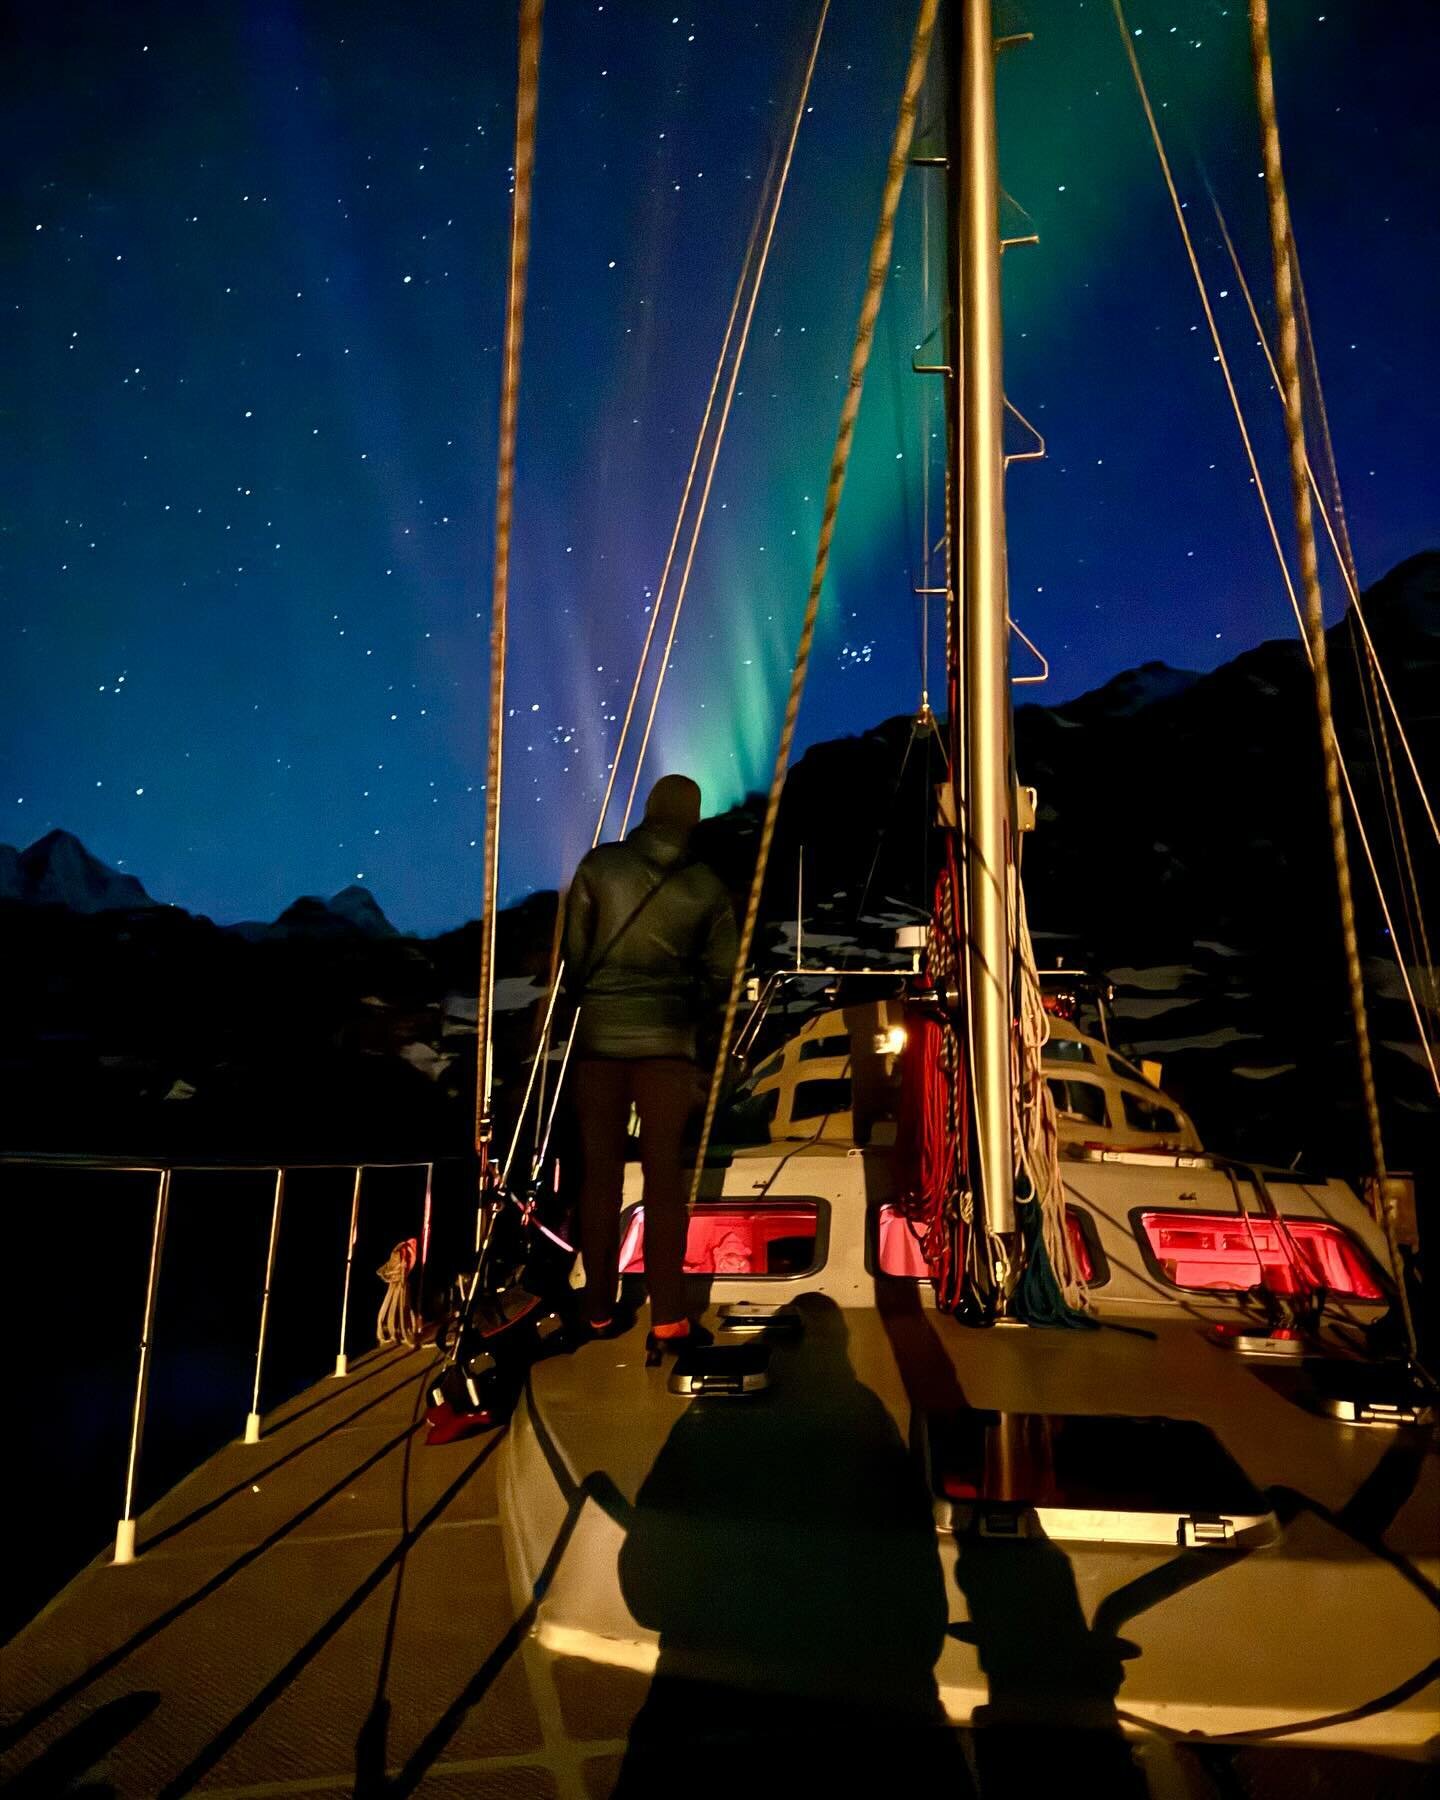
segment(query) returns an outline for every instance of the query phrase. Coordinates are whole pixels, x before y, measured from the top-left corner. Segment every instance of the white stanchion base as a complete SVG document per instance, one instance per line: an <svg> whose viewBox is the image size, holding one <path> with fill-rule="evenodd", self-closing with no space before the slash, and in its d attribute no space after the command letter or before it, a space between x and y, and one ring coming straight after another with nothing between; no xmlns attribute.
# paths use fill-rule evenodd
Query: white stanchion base
<svg viewBox="0 0 1440 1800"><path fill-rule="evenodd" d="M133 1518L120 1520L117 1525L114 1555L112 1560L114 1565L125 1565L134 1562L136 1555L136 1522Z"/></svg>
<svg viewBox="0 0 1440 1800"><path fill-rule="evenodd" d="M261 1415L256 1412L250 1412L247 1417L243 1442L249 1445L260 1443L261 1435Z"/></svg>
<svg viewBox="0 0 1440 1800"><path fill-rule="evenodd" d="M348 1375L348 1358L346 1354L340 1352L337 1356L333 1374L333 1378L340 1378Z"/></svg>

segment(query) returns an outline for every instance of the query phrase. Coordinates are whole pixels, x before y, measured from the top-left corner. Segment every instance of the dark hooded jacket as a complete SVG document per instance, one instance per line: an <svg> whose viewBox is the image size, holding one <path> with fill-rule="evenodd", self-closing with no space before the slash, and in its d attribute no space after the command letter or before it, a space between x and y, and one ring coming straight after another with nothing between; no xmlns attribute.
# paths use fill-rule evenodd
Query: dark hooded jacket
<svg viewBox="0 0 1440 1800"><path fill-rule="evenodd" d="M736 950L735 922L725 890L712 870L687 858L686 833L646 820L620 843L598 846L581 860L568 896L565 925L566 989L582 1008L574 1052L580 1056L625 1059L673 1057L696 1059L698 1031L712 1020L728 991Z"/></svg>

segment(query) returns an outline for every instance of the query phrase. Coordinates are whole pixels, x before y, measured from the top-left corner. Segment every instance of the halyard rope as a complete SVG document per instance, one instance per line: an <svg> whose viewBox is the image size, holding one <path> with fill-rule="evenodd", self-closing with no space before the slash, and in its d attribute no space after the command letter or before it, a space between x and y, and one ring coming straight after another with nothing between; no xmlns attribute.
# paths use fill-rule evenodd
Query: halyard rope
<svg viewBox="0 0 1440 1800"><path fill-rule="evenodd" d="M1414 1328L1395 1236L1394 1208L1387 1191L1384 1145L1374 1071L1345 830L1337 743L1333 724L1326 638L1306 449L1293 269L1293 236L1281 156L1268 21L1268 0L1250 0L1249 23L1261 133L1278 324L1277 352L1285 410L1287 444L1305 612L1324 762L1325 790L1336 873L1350 999L1377 1192L1377 1202L1397 1272L1398 1292L1411 1353L1415 1348Z"/></svg>
<svg viewBox="0 0 1440 1800"><path fill-rule="evenodd" d="M484 1177L489 1158L493 1056L494 971L498 891L498 860L503 747L508 597L520 367L528 264L543 0L521 0L514 179L499 431L490 648L490 679L483 878L484 908L481 929L481 956L477 1013L477 1071L474 1138Z"/></svg>
<svg viewBox="0 0 1440 1800"><path fill-rule="evenodd" d="M1303 284L1297 269L1296 289L1303 342L1305 346L1330 501L1323 495L1312 464L1308 464L1310 486L1343 580L1365 652L1362 670L1374 699L1374 723L1368 701L1365 706L1371 739L1382 750L1394 824L1392 836L1398 831L1396 858L1402 881L1402 900L1418 934L1416 960L1422 963L1430 983L1430 1006L1435 1007L1434 968L1404 816L1385 715L1388 710L1433 834L1440 843L1440 831L1432 805L1370 631L1345 518L1324 399L1309 326ZM1218 226L1277 394L1281 396L1280 376L1247 279L1218 200L1210 194ZM1422 1018L1416 1017L1423 1041L1430 1037Z"/></svg>
<svg viewBox="0 0 1440 1800"><path fill-rule="evenodd" d="M623 839L629 825L639 779L665 679L719 457L778 218L828 16L830 0L821 0L815 31L778 173L774 162L753 221L662 570L592 838L591 849L600 843L637 705L726 361L732 362L727 390L710 451L701 497L692 525L685 565L673 607L665 648L655 684L619 831ZM566 968L563 954L554 960L538 1043L502 1169L501 1184L507 1186L537 1083L549 1053L550 1032ZM550 1141L578 1026L578 1008L571 1020L547 1123L544 1118L543 1078L537 1117L536 1153L532 1160L532 1175L543 1159L541 1147ZM731 360L731 345L743 303L746 311L738 345ZM557 933L563 916L564 895L557 902Z"/></svg>
<svg viewBox="0 0 1440 1800"><path fill-rule="evenodd" d="M1322 748L1326 801L1336 874L1350 999L1375 1176L1383 1182L1386 1166L1359 949L1336 750L1326 636L1306 450L1292 259L1292 232L1281 158L1268 25L1268 0L1250 0L1249 18L1261 133L1278 324L1277 356L1285 414L1286 434L1305 615Z"/></svg>
<svg viewBox="0 0 1440 1800"><path fill-rule="evenodd" d="M1129 34L1120 0L1111 2L1187 256L1240 435L1256 493L1291 608L1300 627L1307 661L1311 653L1303 613L1280 538L1264 481L1224 347L1150 99ZM1347 794L1356 831L1366 860L1396 960L1397 969L1421 1037L1421 1046L1435 1086L1440 1092L1440 1070L1431 1051L1418 999L1404 958L1398 952L1399 940L1376 862L1345 761L1331 727L1338 768Z"/></svg>

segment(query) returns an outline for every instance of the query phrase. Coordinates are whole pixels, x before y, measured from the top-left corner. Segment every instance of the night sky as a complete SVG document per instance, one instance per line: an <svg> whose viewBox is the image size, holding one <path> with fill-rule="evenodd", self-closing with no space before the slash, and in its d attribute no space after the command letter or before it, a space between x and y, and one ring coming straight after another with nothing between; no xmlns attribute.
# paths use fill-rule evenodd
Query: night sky
<svg viewBox="0 0 1440 1800"><path fill-rule="evenodd" d="M402 929L437 931L478 912L497 387L513 133L514 5L494 0L90 4L11 0L4 60L7 357L0 718L0 840L23 845L61 825L165 899L225 921L270 917L297 895L363 882ZM557 882L586 843L759 189L814 25L814 0L550 0L545 25L531 278L521 405L502 895ZM1107 0L1032 0L997 17L1038 40L1005 58L999 87L1006 230L1042 241L1006 255L1007 388L1049 439L1050 460L1011 470L1011 611L1051 657L1056 701L1149 657L1202 669L1292 627ZM768 778L913 14L908 1L835 0L648 769L694 772L713 811ZM1436 473L1440 11L1428 0L1276 0L1277 82L1297 233L1362 579L1440 539ZM802 742L861 729L916 702L922 394L907 357L939 315L921 305L921 185L939 178L917 170L908 185L801 725ZM1258 288L1270 287L1243 1L1133 0L1128 11L1279 503L1288 508L1275 404L1207 208L1207 169Z"/></svg>

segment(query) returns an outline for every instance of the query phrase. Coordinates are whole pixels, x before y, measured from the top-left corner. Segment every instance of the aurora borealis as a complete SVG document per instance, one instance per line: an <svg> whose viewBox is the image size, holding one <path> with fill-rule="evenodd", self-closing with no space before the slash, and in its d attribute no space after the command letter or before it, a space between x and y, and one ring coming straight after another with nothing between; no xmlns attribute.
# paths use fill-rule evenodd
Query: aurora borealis
<svg viewBox="0 0 1440 1800"><path fill-rule="evenodd" d="M500 4L28 4L11 7L5 94L12 378L7 454L0 839L22 845L59 824L163 898L224 920L271 916L296 895L362 881L403 929L440 930L478 910L495 421L513 118L514 7ZM814 0L549 2L542 67L534 240L521 404L502 889L507 898L562 879L588 835L759 188L815 17ZM1049 460L1011 471L1011 611L1051 658L1057 700L1150 657L1201 668L1292 628L1110 11L1102 0L1037 0L996 15L1037 42L1004 56L999 95L1007 228L1042 241L1006 254L1007 387L1049 441ZM768 776L911 20L910 5L835 0L649 763L695 773L713 811ZM1440 21L1425 0L1388 5L1382 31L1364 0L1275 7L1277 76L1297 232L1360 573L1366 581L1437 538L1435 62ZM921 397L908 356L939 316L939 286L921 303L920 184L938 177L916 170L906 195L802 722L802 742L859 729L916 703ZM1209 213L1204 167L1262 297L1269 281L1243 4L1137 0L1127 9L1278 502L1285 496L1276 407Z"/></svg>

